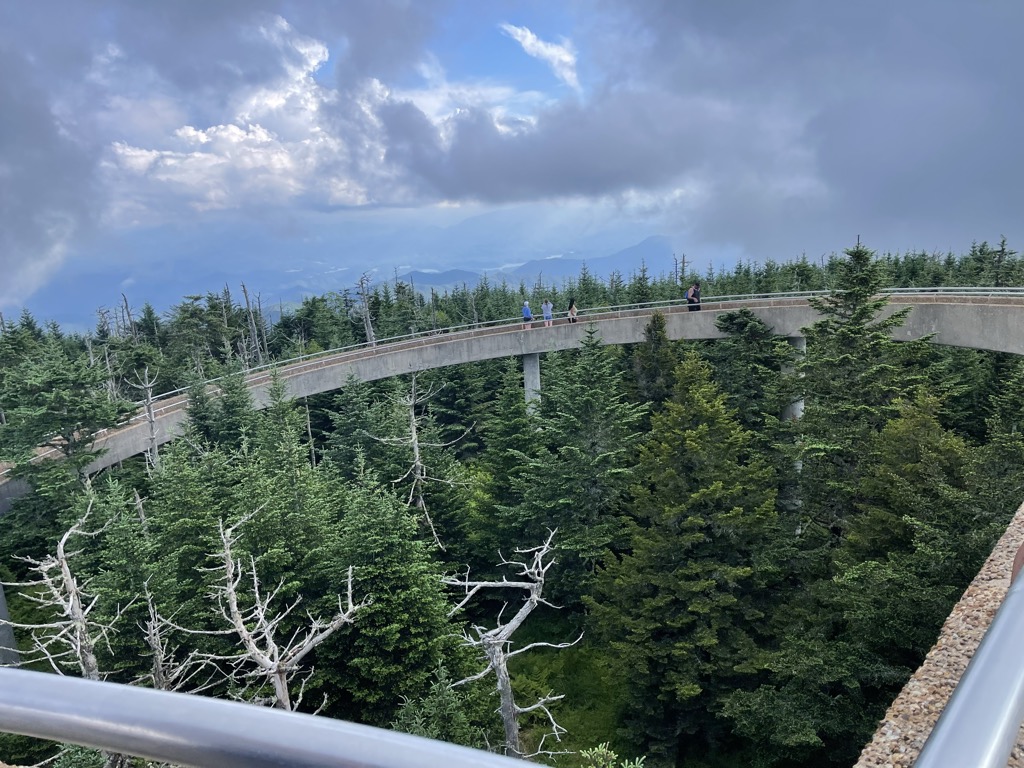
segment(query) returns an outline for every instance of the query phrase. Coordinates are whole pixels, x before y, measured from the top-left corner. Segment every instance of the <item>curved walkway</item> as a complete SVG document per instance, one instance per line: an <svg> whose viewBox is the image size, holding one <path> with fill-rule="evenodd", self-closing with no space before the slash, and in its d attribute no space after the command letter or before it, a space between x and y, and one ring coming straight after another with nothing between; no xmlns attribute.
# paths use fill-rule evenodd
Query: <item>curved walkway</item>
<svg viewBox="0 0 1024 768"><path fill-rule="evenodd" d="M820 317L807 300L814 292L706 299L702 312L688 312L684 304L666 302L590 311L582 314L580 322L571 325L561 319L551 328L523 329L521 321L503 321L489 326L428 333L323 353L313 357L278 363L276 369L292 398L313 395L339 388L351 377L367 381L458 364L576 348L592 326L606 344L629 344L643 341L645 328L656 311L665 315L667 335L673 339L711 339L725 336L714 325L720 314L743 308L751 310L782 336L795 337ZM902 341L931 335L934 343L1024 354L1024 289L970 288L893 290L887 312L913 307L906 324L894 334ZM180 391L162 397L155 402L155 437L144 413L136 414L123 426L100 435L94 446L106 452L87 469L93 473L146 450L154 438L158 446L178 436L186 418L187 395ZM251 371L246 380L257 408L267 405L272 369ZM5 499L16 495L15 483L5 483L4 473L0 473L0 513L4 509Z"/></svg>

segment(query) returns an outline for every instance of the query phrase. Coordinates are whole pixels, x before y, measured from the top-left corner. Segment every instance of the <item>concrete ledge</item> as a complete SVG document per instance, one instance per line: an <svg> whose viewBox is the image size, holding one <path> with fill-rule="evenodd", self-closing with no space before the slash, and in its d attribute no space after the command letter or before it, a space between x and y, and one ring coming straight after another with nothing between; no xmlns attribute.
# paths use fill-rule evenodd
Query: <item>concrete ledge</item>
<svg viewBox="0 0 1024 768"><path fill-rule="evenodd" d="M854 768L911 768L1007 593L1014 556L1024 539L1024 505L1022 505L979 572L945 621L935 645L888 710L872 740L863 750ZM1024 768L1024 729L1007 765L1011 768Z"/></svg>

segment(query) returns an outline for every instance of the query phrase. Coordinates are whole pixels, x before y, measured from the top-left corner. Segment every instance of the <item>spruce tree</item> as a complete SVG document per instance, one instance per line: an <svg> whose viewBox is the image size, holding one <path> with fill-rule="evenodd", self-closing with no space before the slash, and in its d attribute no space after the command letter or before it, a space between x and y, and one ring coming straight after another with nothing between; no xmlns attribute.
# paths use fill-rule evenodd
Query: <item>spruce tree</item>
<svg viewBox="0 0 1024 768"><path fill-rule="evenodd" d="M633 510L635 520L627 549L600 574L595 599L588 601L599 636L615 651L625 700L627 732L656 765L674 765L679 755L706 753L724 729L717 717L722 695L738 685L737 671L753 648L773 567L768 557L775 532L775 481L770 467L754 452L754 436L738 424L722 393L712 384L710 368L691 350L677 368L675 394L653 418L651 435L641 450Z"/></svg>
<svg viewBox="0 0 1024 768"><path fill-rule="evenodd" d="M895 343L890 332L902 324L910 308L884 315L887 298L878 294L885 282L884 270L868 249L860 245L845 252L848 258L831 263L836 287L827 296L809 300L824 317L806 329L807 353L800 368L807 393L802 421L802 498L806 514L818 529L814 532L835 544L840 541L851 517L856 514L863 463L871 439L896 412L896 399L912 396L925 382L919 363L926 356L925 341Z"/></svg>
<svg viewBox="0 0 1024 768"><path fill-rule="evenodd" d="M326 643L317 652L319 672L314 688L321 688L335 700L325 711L329 714L383 727L396 718L403 700L424 697L430 692L432 673L445 658L446 646L453 645L453 629L447 618L450 609L442 587L440 568L432 560L428 547L417 535L418 520L392 492L380 490L378 481L367 473L346 487L336 534L325 567L333 576L333 581L341 584L350 565L354 570L356 596L368 598L369 604L358 612L354 624Z"/></svg>
<svg viewBox="0 0 1024 768"><path fill-rule="evenodd" d="M631 366L634 380L632 388L637 402L647 404L652 411L658 411L671 396L675 382L674 376L679 357L675 344L667 337L665 316L657 311L652 316L644 331L645 339L630 350Z"/></svg>
<svg viewBox="0 0 1024 768"><path fill-rule="evenodd" d="M514 478L514 487L523 499L512 515L519 533L514 545L525 546L542 539L548 531L558 529L558 549L561 553L559 573L553 590L556 600L576 601L586 590L592 570L622 533L622 507L635 463L635 451L640 439L639 427L645 406L625 402L623 379L613 352L602 346L595 329L589 329L578 353L549 356L543 392L532 430L521 438L525 441L535 441L537 453L525 463L523 472Z"/></svg>

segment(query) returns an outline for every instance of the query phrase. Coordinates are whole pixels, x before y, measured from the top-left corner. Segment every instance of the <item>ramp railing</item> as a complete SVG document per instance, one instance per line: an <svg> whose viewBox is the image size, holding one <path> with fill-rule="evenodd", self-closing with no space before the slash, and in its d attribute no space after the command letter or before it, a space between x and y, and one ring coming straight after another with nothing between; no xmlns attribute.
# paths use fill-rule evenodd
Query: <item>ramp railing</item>
<svg viewBox="0 0 1024 768"><path fill-rule="evenodd" d="M0 669L0 731L38 737L195 768L519 768L524 762L491 753L368 726L216 699L14 669Z"/></svg>

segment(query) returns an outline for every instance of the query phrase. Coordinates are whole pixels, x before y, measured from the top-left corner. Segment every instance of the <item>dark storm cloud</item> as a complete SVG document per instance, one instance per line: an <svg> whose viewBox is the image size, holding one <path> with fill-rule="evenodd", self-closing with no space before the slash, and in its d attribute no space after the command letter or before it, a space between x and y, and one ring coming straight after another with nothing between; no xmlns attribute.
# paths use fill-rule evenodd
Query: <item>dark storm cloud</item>
<svg viewBox="0 0 1024 768"><path fill-rule="evenodd" d="M445 13L466 11L468 4L415 0L172 0L44 0L0 5L0 303L19 301L61 261L62 246L106 221L113 196L122 205L189 216L208 190L236 205L302 206L325 211L337 206L433 204L440 200L503 203L563 199L601 199L642 208L656 230L681 233L756 256L781 258L842 248L859 234L876 248L966 249L971 240L1008 236L1015 248L1024 243L1023 194L1024 70L1018 51L1024 6L1019 0L824 3L819 0L714 3L691 0L567 0L555 29L532 29L547 41L569 36L582 89L560 89L502 104L472 89L501 91L503 71L447 72L453 94L473 92L441 125L401 93L424 86L415 69L432 52L443 71L447 52L428 50ZM530 26L528 6L507 2L499 19L473 5L472 24L491 23L494 45L517 46L498 23ZM294 87L288 108L265 107L261 135L240 115L265 87L275 97ZM330 47L331 59L312 85L309 50L316 41ZM245 197L247 181L281 198ZM312 169L302 178L278 175L281 165ZM311 136L328 148L300 154ZM176 132L187 125L197 138L191 145ZM239 160L243 149L258 161L252 168ZM226 169L218 176L198 172L213 167ZM422 108L442 101L432 92ZM224 125L249 138L228 137ZM315 107L293 107L309 96Z"/></svg>
<svg viewBox="0 0 1024 768"><path fill-rule="evenodd" d="M22 293L34 289L60 262L63 248L72 236L82 234L83 226L90 218L95 197L90 183L93 158L90 149L77 144L60 132L43 94L42 86L25 60L0 43L0 69L5 75L0 81L0 236L0 305Z"/></svg>
<svg viewBox="0 0 1024 768"><path fill-rule="evenodd" d="M434 129L412 105L393 105L380 113L388 132L389 160L404 165L428 181L445 197L456 199L467 196L494 203L543 197L604 195L634 188L656 187L672 181L680 171L698 160L708 138L697 129L708 121L700 115L679 126L675 122L669 94L657 99L646 93L623 90L585 107L573 103L540 114L536 127L519 126L508 133L499 129L489 112L468 109L453 119L453 140L447 149L442 148ZM685 105L674 105L683 112Z"/></svg>
<svg viewBox="0 0 1024 768"><path fill-rule="evenodd" d="M404 164L445 197L499 201L657 189L673 181L699 180L698 192L678 209L679 225L709 239L739 243L750 252L784 256L839 248L862 232L881 248L965 248L973 238L1024 237L1019 212L1024 206L1020 183L1024 162L1018 139L1024 131L1024 67L1020 67L1017 36L1024 27L1024 4L1009 0L966 5L947 1L832 3L798 0L775 3L689 3L672 0L578 4L583 31L574 38L589 91L583 103L566 101L540 114L532 131L502 133L487 115L469 108L456 118L451 140L444 148L401 109L385 113L393 161Z"/></svg>
<svg viewBox="0 0 1024 768"><path fill-rule="evenodd" d="M1024 91L1024 73L1016 50L1018 31L1024 27L1024 6L1011 0L977 4L942 2L824 4L811 1L763 4L697 4L681 5L643 0L630 6L638 21L629 44L650 43L623 60L664 83L678 83L682 89L716 92L749 104L782 102L804 120L799 143L809 151L826 195L822 198L797 196L787 203L771 194L771 188L721 174L714 179L715 193L693 219L698 229L714 239L741 232L749 249L764 248L817 251L843 246L860 233L882 248L964 248L974 239L1024 235L1017 212L1024 205L1019 180L1024 169L1024 154L1017 149L1024 121L1019 95ZM769 158L749 158L753 168L764 168ZM720 154L713 160L729 164Z"/></svg>
<svg viewBox="0 0 1024 768"><path fill-rule="evenodd" d="M262 40L241 30L242 23L278 14L305 35L310 35L332 47L338 83L341 88L368 76L386 78L406 69L421 58L423 43L433 26L438 3L431 0L338 0L334 2L289 2L285 0L182 0L160 3L140 3L135 0L107 0L99 5L112 11L114 34L131 57L149 63L183 90L221 89L238 81L260 83L276 72L281 63L269 56Z"/></svg>

